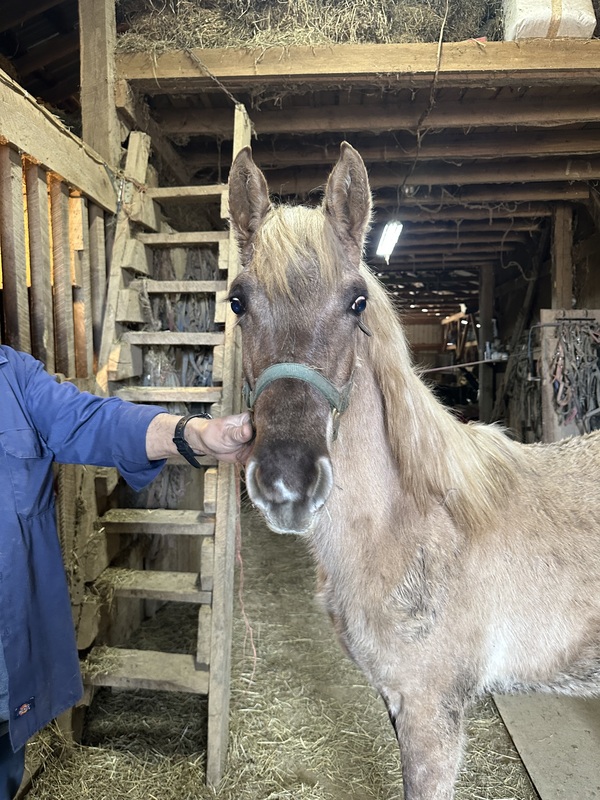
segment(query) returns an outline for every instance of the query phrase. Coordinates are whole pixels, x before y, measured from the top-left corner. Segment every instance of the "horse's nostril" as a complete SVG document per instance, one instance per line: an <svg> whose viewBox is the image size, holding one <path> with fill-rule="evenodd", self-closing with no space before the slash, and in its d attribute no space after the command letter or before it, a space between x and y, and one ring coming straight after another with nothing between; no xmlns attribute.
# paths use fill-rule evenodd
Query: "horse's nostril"
<svg viewBox="0 0 600 800"><path fill-rule="evenodd" d="M330 494L333 484L333 474L330 459L322 455L317 462L317 473L308 493L313 512L322 507Z"/></svg>

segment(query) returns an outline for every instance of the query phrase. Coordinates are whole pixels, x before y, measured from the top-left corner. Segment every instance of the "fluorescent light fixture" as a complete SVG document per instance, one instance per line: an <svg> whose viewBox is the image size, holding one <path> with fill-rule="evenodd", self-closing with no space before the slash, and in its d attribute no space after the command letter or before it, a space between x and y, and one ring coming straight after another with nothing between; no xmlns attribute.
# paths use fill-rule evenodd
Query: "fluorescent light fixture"
<svg viewBox="0 0 600 800"><path fill-rule="evenodd" d="M383 230L376 252L376 255L384 258L387 264L389 260L400 235L404 224L399 221L392 220L386 223Z"/></svg>

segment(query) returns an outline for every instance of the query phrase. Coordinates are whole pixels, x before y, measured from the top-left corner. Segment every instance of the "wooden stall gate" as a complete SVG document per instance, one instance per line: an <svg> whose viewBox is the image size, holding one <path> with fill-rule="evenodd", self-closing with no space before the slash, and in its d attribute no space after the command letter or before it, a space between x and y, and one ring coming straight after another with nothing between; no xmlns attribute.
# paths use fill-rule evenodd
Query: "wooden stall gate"
<svg viewBox="0 0 600 800"><path fill-rule="evenodd" d="M175 232L166 223L158 203L179 200L203 202L210 196L221 199L221 217L227 217L227 185L183 187L145 187L151 139L145 133L131 132L124 175L143 189L126 198L117 219L97 377L100 390L134 402L200 404L220 415L238 412L241 404L241 354L232 316L223 300L239 268L237 247L231 231ZM215 786L220 781L227 749L235 539L239 496L236 467L203 458L203 507L183 509L111 508L97 521L101 552L106 553L105 569L98 577L97 587L113 596L199 604L197 653L189 655L99 646L92 649L82 668L87 685L181 691L208 695L207 782ZM191 563L185 572L160 569L129 569L109 566L110 538L140 534L201 540L199 563ZM144 348L171 348L176 353L192 347L213 348L213 386L173 386L139 385L144 366ZM214 294L215 315L206 332L138 330L147 321L142 304L151 295ZM153 274L153 252L157 248L182 248L208 245L218 246L218 269L223 279L214 281L156 280ZM234 111L234 154L250 142L250 123L243 106Z"/></svg>

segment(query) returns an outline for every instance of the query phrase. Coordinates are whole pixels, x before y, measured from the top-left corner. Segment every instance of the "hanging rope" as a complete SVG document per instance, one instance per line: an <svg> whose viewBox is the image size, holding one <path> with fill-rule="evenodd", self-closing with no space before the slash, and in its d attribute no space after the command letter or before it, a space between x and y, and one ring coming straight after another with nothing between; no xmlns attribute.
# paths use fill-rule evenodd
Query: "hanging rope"
<svg viewBox="0 0 600 800"><path fill-rule="evenodd" d="M600 428L600 323L590 320L558 320L557 325L557 345L551 361L550 372L552 378L554 407L563 425L574 422L583 434Z"/></svg>

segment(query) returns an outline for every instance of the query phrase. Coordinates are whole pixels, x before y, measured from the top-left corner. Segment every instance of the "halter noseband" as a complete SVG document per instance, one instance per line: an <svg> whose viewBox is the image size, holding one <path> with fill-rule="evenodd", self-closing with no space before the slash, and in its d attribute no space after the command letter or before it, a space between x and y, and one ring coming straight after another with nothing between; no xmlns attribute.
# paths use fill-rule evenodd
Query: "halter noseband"
<svg viewBox="0 0 600 800"><path fill-rule="evenodd" d="M296 362L284 362L274 364L264 370L257 379L254 390L251 390L249 384L245 382L243 392L245 401L250 410L252 410L259 396L270 383L283 378L290 378L303 381L317 388L329 403L333 416L333 438L336 439L339 423L339 416L348 408L353 379L352 377L341 389L337 389L327 378L313 368Z"/></svg>

